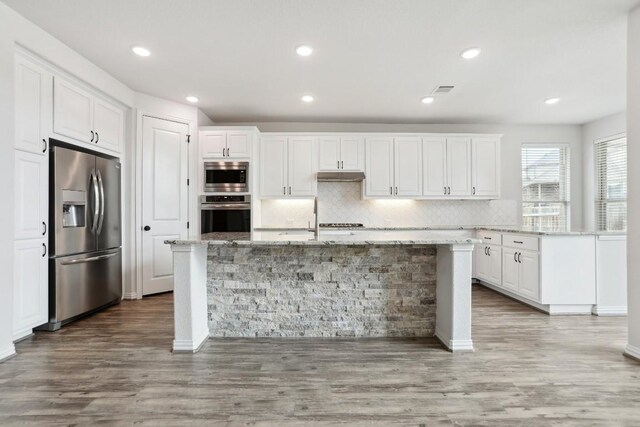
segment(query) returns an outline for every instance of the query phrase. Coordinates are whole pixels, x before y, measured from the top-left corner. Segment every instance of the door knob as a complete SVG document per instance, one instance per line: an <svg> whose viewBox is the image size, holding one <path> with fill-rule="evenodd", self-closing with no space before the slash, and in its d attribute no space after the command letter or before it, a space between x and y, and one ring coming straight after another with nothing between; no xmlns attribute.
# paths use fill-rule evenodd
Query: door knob
<svg viewBox="0 0 640 427"><path fill-rule="evenodd" d="M143 227L144 231L150 231L151 227L147 225Z"/></svg>

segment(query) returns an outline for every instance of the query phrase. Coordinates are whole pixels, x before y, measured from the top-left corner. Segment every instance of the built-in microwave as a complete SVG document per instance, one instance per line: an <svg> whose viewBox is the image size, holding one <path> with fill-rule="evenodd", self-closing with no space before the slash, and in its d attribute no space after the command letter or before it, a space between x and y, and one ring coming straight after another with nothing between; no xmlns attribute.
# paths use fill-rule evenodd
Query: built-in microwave
<svg viewBox="0 0 640 427"><path fill-rule="evenodd" d="M204 192L226 192L245 193L249 192L249 162L204 162Z"/></svg>

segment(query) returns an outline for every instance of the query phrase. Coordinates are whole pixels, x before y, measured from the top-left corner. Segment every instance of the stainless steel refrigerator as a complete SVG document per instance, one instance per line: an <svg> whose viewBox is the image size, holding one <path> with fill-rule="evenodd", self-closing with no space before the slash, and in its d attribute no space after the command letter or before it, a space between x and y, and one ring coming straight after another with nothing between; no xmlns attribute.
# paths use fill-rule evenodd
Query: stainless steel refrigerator
<svg viewBox="0 0 640 427"><path fill-rule="evenodd" d="M42 329L54 330L79 317L120 301L122 296L121 217L121 165L117 159L87 151L79 151L52 139L50 161L50 233L49 290L49 321Z"/></svg>

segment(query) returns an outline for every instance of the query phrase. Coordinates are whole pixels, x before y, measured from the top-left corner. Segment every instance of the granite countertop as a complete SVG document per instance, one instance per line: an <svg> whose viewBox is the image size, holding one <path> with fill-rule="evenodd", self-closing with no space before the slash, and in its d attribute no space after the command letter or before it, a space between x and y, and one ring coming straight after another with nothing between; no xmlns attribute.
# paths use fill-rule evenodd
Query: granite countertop
<svg viewBox="0 0 640 427"><path fill-rule="evenodd" d="M438 245L475 244L482 243L477 239L472 239L448 234L444 231L414 230L390 230L382 231L360 230L356 231L344 230L323 230L318 238L306 229L290 230L280 230L258 231L254 232L250 239L234 240L223 238L218 233L204 234L200 240L168 240L164 243L177 245L204 244L219 246L286 246L291 245L310 246L333 245Z"/></svg>
<svg viewBox="0 0 640 427"><path fill-rule="evenodd" d="M462 231L466 230L471 231L484 230L505 233L513 233L535 235L541 236L546 235L553 236L576 235L626 235L625 231L583 231L579 230L557 231L537 231L527 230L514 226L460 226L456 227L436 226L430 227L352 227L334 228L334 230L342 230L381 231ZM307 230L304 228L257 228L256 231L264 232L267 231L282 231Z"/></svg>

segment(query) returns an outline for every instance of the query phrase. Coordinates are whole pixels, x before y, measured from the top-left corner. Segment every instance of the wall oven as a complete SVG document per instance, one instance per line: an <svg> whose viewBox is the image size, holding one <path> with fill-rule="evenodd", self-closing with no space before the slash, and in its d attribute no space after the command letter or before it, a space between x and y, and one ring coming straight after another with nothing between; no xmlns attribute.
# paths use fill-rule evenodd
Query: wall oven
<svg viewBox="0 0 640 427"><path fill-rule="evenodd" d="M249 192L249 162L204 162L204 192L226 192L245 193Z"/></svg>
<svg viewBox="0 0 640 427"><path fill-rule="evenodd" d="M244 196L201 196L200 202L201 210L201 234L218 233L245 233L250 234L251 230L251 208L250 195Z"/></svg>

